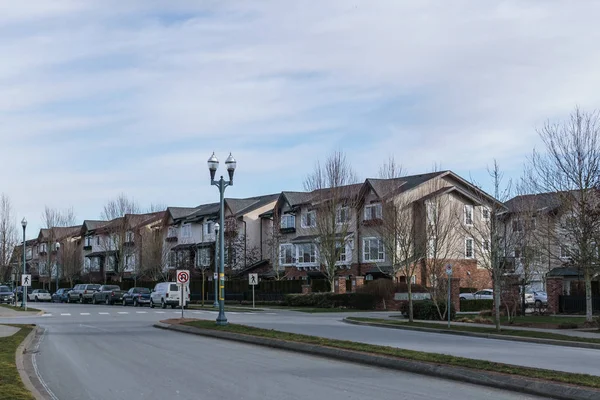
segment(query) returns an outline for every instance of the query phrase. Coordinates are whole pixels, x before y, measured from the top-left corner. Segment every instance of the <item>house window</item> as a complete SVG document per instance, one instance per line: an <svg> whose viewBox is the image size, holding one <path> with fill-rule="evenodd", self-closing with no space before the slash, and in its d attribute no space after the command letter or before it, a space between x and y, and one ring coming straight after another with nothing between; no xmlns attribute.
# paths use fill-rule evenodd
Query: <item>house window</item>
<svg viewBox="0 0 600 400"><path fill-rule="evenodd" d="M465 205L464 208L464 221L465 225L473 225L473 206L471 205Z"/></svg>
<svg viewBox="0 0 600 400"><path fill-rule="evenodd" d="M181 232L182 238L191 238L192 235L191 230L191 225L189 224L184 224L181 228Z"/></svg>
<svg viewBox="0 0 600 400"><path fill-rule="evenodd" d="M382 240L378 238L363 238L363 261L368 262L381 262L385 260L384 244Z"/></svg>
<svg viewBox="0 0 600 400"><path fill-rule="evenodd" d="M126 255L125 258L125 270L128 271L134 271L135 267L135 255Z"/></svg>
<svg viewBox="0 0 600 400"><path fill-rule="evenodd" d="M199 267L205 267L210 266L211 262L211 249L209 248L201 248L196 251L196 266Z"/></svg>
<svg viewBox="0 0 600 400"><path fill-rule="evenodd" d="M512 221L512 231L515 232L521 232L523 229L523 225L521 220L517 219Z"/></svg>
<svg viewBox="0 0 600 400"><path fill-rule="evenodd" d="M134 241L134 233L131 231L127 231L125 241L128 243L133 243Z"/></svg>
<svg viewBox="0 0 600 400"><path fill-rule="evenodd" d="M38 268L40 276L41 275L45 275L47 274L46 267L46 263L44 262L40 262Z"/></svg>
<svg viewBox="0 0 600 400"><path fill-rule="evenodd" d="M85 246L87 247L91 247L92 245L92 236L86 236L85 239Z"/></svg>
<svg viewBox="0 0 600 400"><path fill-rule="evenodd" d="M437 223L438 215L438 204L430 201L426 203L427 222L431 225L435 225Z"/></svg>
<svg viewBox="0 0 600 400"><path fill-rule="evenodd" d="M112 255L107 258L106 269L108 271L115 271L116 263L116 261L115 256Z"/></svg>
<svg viewBox="0 0 600 400"><path fill-rule="evenodd" d="M215 234L214 233L214 225L213 221L207 221L203 224L204 234L204 235L208 235L207 236Z"/></svg>
<svg viewBox="0 0 600 400"><path fill-rule="evenodd" d="M315 227L316 225L316 211L314 210L308 210L310 211L305 211L302 215L302 219L301 224L303 228L308 228Z"/></svg>
<svg viewBox="0 0 600 400"><path fill-rule="evenodd" d="M172 227L172 226L168 228L168 232L167 237L170 238L177 237L177 231L176 227Z"/></svg>
<svg viewBox="0 0 600 400"><path fill-rule="evenodd" d="M32 249L33 248L29 247L27 248L26 249L26 258L28 259L32 258Z"/></svg>
<svg viewBox="0 0 600 400"><path fill-rule="evenodd" d="M98 257L92 257L91 260L91 270L94 271L99 271L100 269L100 258Z"/></svg>
<svg viewBox="0 0 600 400"><path fill-rule="evenodd" d="M98 236L96 236L96 245L100 245L100 237Z"/></svg>
<svg viewBox="0 0 600 400"><path fill-rule="evenodd" d="M381 219L382 217L382 204L380 203L374 203L376 204L372 204L365 206L364 211L364 219L365 221L370 220Z"/></svg>
<svg viewBox="0 0 600 400"><path fill-rule="evenodd" d="M560 257L565 259L571 257L571 252L568 246L564 245L561 245L560 248Z"/></svg>
<svg viewBox="0 0 600 400"><path fill-rule="evenodd" d="M292 265L294 262L294 245L292 244L282 244L280 245L279 254L279 261L280 265Z"/></svg>
<svg viewBox="0 0 600 400"><path fill-rule="evenodd" d="M474 240L471 238L467 238L465 241L465 258L474 258Z"/></svg>
<svg viewBox="0 0 600 400"><path fill-rule="evenodd" d="M284 214L281 216L281 220L280 225L281 229L295 228L295 216L292 214Z"/></svg>
<svg viewBox="0 0 600 400"><path fill-rule="evenodd" d="M298 264L313 264L317 262L317 256L316 245L312 243L306 243L297 245L298 259Z"/></svg>
<svg viewBox="0 0 600 400"><path fill-rule="evenodd" d="M349 262L351 259L352 250L353 246L353 240L351 239L346 243L340 242L336 243L336 248L341 248L338 257L338 263L343 264Z"/></svg>
<svg viewBox="0 0 600 400"><path fill-rule="evenodd" d="M91 259L89 257L85 257L84 262L84 272L89 272L91 269Z"/></svg>
<svg viewBox="0 0 600 400"><path fill-rule="evenodd" d="M482 206L482 220L487 222L488 221L490 220L490 210L489 208L484 206L483 208Z"/></svg>
<svg viewBox="0 0 600 400"><path fill-rule="evenodd" d="M482 247L485 252L489 252L490 250L490 240L488 239L483 239L482 243Z"/></svg>
<svg viewBox="0 0 600 400"><path fill-rule="evenodd" d="M336 223L339 224L344 224L349 222L350 218L349 212L349 208L347 207L341 207L337 210L336 217Z"/></svg>
<svg viewBox="0 0 600 400"><path fill-rule="evenodd" d="M173 251L170 251L168 254L168 264L169 268L175 268L177 265L177 252Z"/></svg>
<svg viewBox="0 0 600 400"><path fill-rule="evenodd" d="M41 245L40 243L40 253L44 253L48 251L47 250L46 243L42 243Z"/></svg>

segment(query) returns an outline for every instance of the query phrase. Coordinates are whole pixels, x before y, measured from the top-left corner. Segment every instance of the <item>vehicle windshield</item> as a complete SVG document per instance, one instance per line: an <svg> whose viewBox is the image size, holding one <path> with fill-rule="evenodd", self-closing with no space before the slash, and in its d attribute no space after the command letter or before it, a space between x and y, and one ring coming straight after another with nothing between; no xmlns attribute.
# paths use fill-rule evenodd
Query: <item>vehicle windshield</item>
<svg viewBox="0 0 600 400"><path fill-rule="evenodd" d="M11 292L9 288L10 287L4 286L0 286L0 292Z"/></svg>

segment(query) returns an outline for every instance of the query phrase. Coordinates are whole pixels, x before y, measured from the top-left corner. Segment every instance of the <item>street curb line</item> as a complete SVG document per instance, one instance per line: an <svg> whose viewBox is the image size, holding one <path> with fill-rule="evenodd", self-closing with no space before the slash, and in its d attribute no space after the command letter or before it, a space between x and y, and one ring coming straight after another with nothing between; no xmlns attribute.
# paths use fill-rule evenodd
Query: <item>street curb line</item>
<svg viewBox="0 0 600 400"><path fill-rule="evenodd" d="M29 348L36 336L40 332L40 328L36 326L32 329L28 335L18 347L16 351L16 365L21 379L23 383L27 390L29 390L36 400L45 400L49 398L47 396L43 396L40 392L32 382L29 375L25 369L24 360L25 351Z"/></svg>
<svg viewBox="0 0 600 400"><path fill-rule="evenodd" d="M366 326L378 327L392 329L408 330L433 333L448 334L462 336L475 337L511 341L515 341L538 344L542 344L567 347L572 347L589 349L600 350L600 344L588 343L583 342L565 341L552 339L534 338L515 336L499 335L492 333L485 333L458 331L454 331L446 329L428 328L424 327L404 326L396 324L390 324L375 322L356 321L345 318L342 321L348 324Z"/></svg>
<svg viewBox="0 0 600 400"><path fill-rule="evenodd" d="M159 322L152 325L157 328L215 338L235 341L329 358L363 364L452 380L489 387L561 400L594 400L599 398L600 391L574 386L557 384L550 381L530 379L498 373L483 371L471 370L466 368L416 361L361 352L276 339L265 338L248 335L199 328L183 325L176 325Z"/></svg>

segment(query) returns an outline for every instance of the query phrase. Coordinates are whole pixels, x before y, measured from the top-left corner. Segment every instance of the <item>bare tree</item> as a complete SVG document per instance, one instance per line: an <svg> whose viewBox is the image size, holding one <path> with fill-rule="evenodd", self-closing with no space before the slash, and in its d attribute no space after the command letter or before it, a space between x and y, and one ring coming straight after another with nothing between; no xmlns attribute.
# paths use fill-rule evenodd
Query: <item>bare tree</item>
<svg viewBox="0 0 600 400"><path fill-rule="evenodd" d="M280 245L282 242L282 235L277 221L280 221L280 217L278 208L274 207L272 218L270 220L271 225L269 228L269 237L266 244L270 251L270 258L272 261L272 266L275 276L275 280L282 280L286 278L287 274L284 267L281 265L280 256Z"/></svg>
<svg viewBox="0 0 600 400"><path fill-rule="evenodd" d="M240 232L237 219L233 217L227 217L225 220L225 230L224 234L225 238L225 262L228 267L233 270L239 270L251 265L260 260L260 250L257 246L248 247L246 235Z"/></svg>
<svg viewBox="0 0 600 400"><path fill-rule="evenodd" d="M405 196L401 196L384 203L382 213L383 219L376 229L382 241L387 260L391 267L389 272L382 269L378 263L378 268L389 275L395 280L400 274L405 277L407 285L409 312L408 311L409 321L413 322L412 280L418 270L420 261L425 257L424 238L415 217L415 210L416 204Z"/></svg>
<svg viewBox="0 0 600 400"><path fill-rule="evenodd" d="M139 242L141 258L141 267L139 273L140 277L147 278L156 281L164 281L168 279L169 254L174 245L164 240L165 235L164 233L167 227L162 223L146 227L141 229L139 233Z"/></svg>
<svg viewBox="0 0 600 400"><path fill-rule="evenodd" d="M378 177L382 179L392 179L402 177L406 172L401 164L397 163L393 155L388 156L388 160L381 165L379 170Z"/></svg>
<svg viewBox="0 0 600 400"><path fill-rule="evenodd" d="M58 255L58 261L60 264L60 270L62 277L69 282L69 287L73 287L74 281L81 276L82 268L82 262L83 262L79 244L77 238L72 237L63 240Z"/></svg>
<svg viewBox="0 0 600 400"><path fill-rule="evenodd" d="M67 209L61 210L47 206L46 205L44 211L42 214L42 222L45 234L44 239L48 248L46 256L46 260L43 264L43 271L39 271L40 274L46 271L49 273L51 282L53 276L57 279L57 271L58 255L55 247L57 242L62 239L61 234L56 228L73 227L76 223L76 217L72 207Z"/></svg>
<svg viewBox="0 0 600 400"><path fill-rule="evenodd" d="M359 180L343 152L337 151L328 157L323 165L319 161L315 166L314 171L308 175L304 183L305 190L312 193L312 202L316 212L315 224L316 242L319 248L319 260L323 273L330 284L331 291L334 291L334 282L338 269L338 262L350 239L352 224L351 211L356 209L358 189L356 184Z"/></svg>
<svg viewBox="0 0 600 400"><path fill-rule="evenodd" d="M104 205L103 210L100 216L102 220L110 221L117 218L124 216L127 214L138 214L141 212L138 203L134 200L129 198L124 194L122 193L114 199L109 201Z"/></svg>
<svg viewBox="0 0 600 400"><path fill-rule="evenodd" d="M0 196L0 282L7 282L11 277L11 269L10 264L12 253L18 241L18 234L13 213L11 201L8 196L3 193Z"/></svg>
<svg viewBox="0 0 600 400"><path fill-rule="evenodd" d="M500 332L500 310L502 287L502 281L505 277L507 266L505 255L506 249L512 246L506 241L509 237L506 233L506 224L502 223L500 218L505 214L506 208L502 203L511 197L512 189L512 181L504 182L503 174L498 163L495 159L493 166L487 169L492 182L494 199L488 198L483 192L475 191L471 193L484 208L481 213L473 213L473 207L462 210L457 214L457 218L469 238L465 246L465 252L470 252L467 257L477 258L478 266L485 268L491 275L493 284L494 306L494 314L496 329ZM472 183L476 188L481 186Z"/></svg>
<svg viewBox="0 0 600 400"><path fill-rule="evenodd" d="M570 255L571 263L582 271L585 283L586 309L586 321L592 322L592 290L591 281L598 268L598 234L600 226L599 197L598 193L600 173L600 121L598 111L589 113L576 108L568 120L560 123L547 123L537 132L545 145L545 152L534 151L530 161L533 173L533 183L538 192L547 192L555 194L560 202L563 216L560 220L556 229L557 239L554 244L568 246Z"/></svg>

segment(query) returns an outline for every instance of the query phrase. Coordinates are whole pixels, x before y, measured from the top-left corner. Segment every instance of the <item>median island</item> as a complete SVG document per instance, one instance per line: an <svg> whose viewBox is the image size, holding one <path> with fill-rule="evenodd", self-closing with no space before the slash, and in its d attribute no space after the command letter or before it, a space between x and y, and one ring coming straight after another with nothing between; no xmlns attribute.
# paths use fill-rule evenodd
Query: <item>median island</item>
<svg viewBox="0 0 600 400"><path fill-rule="evenodd" d="M0 398L4 399L19 400L33 400L34 396L31 393L24 385L20 377L16 362L16 352L18 347L26 338L33 328L28 325L10 325L19 328L19 331L10 336L0 337Z"/></svg>

